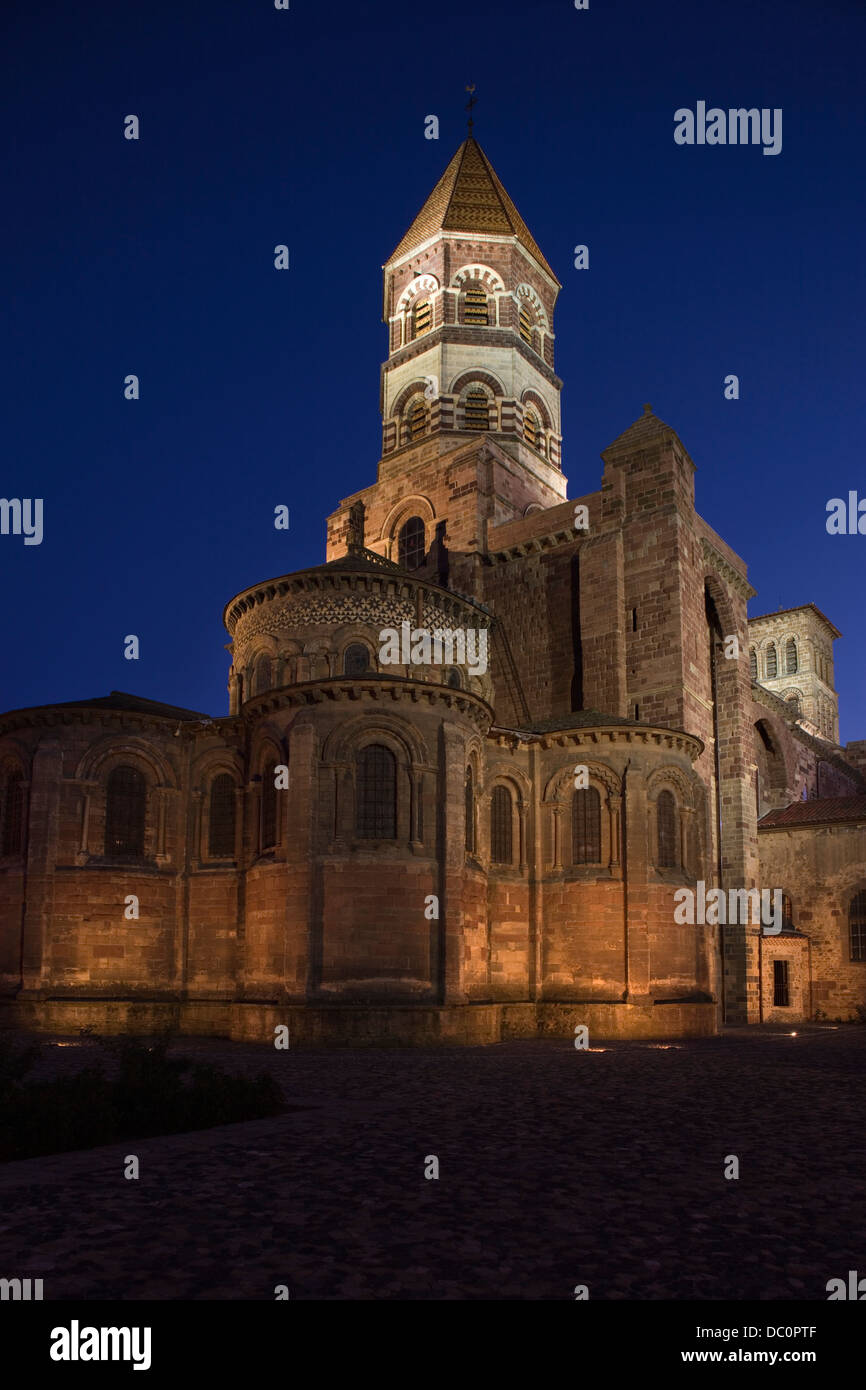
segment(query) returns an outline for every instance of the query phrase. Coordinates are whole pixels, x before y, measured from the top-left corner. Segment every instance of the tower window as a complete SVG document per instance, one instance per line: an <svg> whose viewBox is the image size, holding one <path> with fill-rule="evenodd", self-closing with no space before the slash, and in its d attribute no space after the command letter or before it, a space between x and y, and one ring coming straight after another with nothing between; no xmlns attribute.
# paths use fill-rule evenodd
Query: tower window
<svg viewBox="0 0 866 1390"><path fill-rule="evenodd" d="M252 695L263 694L271 688L272 678L271 663L269 657L263 656L255 664Z"/></svg>
<svg viewBox="0 0 866 1390"><path fill-rule="evenodd" d="M676 839L676 816L674 796L669 790L662 790L657 799L657 827L658 849L657 865L661 868L673 868L677 866Z"/></svg>
<svg viewBox="0 0 866 1390"><path fill-rule="evenodd" d="M403 569L412 570L417 568L423 563L425 552L425 529L423 520L415 516L408 519L400 530L398 538L398 563Z"/></svg>
<svg viewBox="0 0 866 1390"><path fill-rule="evenodd" d="M523 426L524 441L536 449L540 449L541 429L540 418L531 406L524 409Z"/></svg>
<svg viewBox="0 0 866 1390"><path fill-rule="evenodd" d="M792 708L794 714L799 717L801 710L801 704L799 695L795 692L786 697L786 701Z"/></svg>
<svg viewBox="0 0 866 1390"><path fill-rule="evenodd" d="M224 773L215 777L211 785L209 813L208 852L211 857L220 858L230 858L234 856L235 846L235 782L230 774Z"/></svg>
<svg viewBox="0 0 866 1390"><path fill-rule="evenodd" d="M343 661L344 674L348 676L362 676L370 669L369 650L363 643L352 643L345 651Z"/></svg>
<svg viewBox="0 0 866 1390"><path fill-rule="evenodd" d="M372 744L362 748L357 758L356 809L356 832L360 838L392 840L396 838L396 792L397 770L395 755L384 745Z"/></svg>
<svg viewBox="0 0 866 1390"><path fill-rule="evenodd" d="M795 640L791 637L786 644L786 674L793 674L797 672L798 668L798 657L797 648Z"/></svg>
<svg viewBox="0 0 866 1390"><path fill-rule="evenodd" d="M767 650L765 660L766 678L773 679L777 677L778 671L778 661L776 648L773 643Z"/></svg>
<svg viewBox="0 0 866 1390"><path fill-rule="evenodd" d="M749 666L750 676L753 681L758 681L758 674L757 655L755 649L751 648L749 651Z"/></svg>
<svg viewBox="0 0 866 1390"><path fill-rule="evenodd" d="M527 307L521 306L519 312L519 330L521 338L529 345L532 346L533 340L533 326L532 315Z"/></svg>
<svg viewBox="0 0 866 1390"><path fill-rule="evenodd" d="M432 306L429 298L416 302L413 312L413 336L417 338L428 332L432 325Z"/></svg>
<svg viewBox="0 0 866 1390"><path fill-rule="evenodd" d="M783 930L793 930L793 914L792 899L787 893L783 893L782 898L782 926Z"/></svg>
<svg viewBox="0 0 866 1390"><path fill-rule="evenodd" d="M866 961L866 890L862 890L852 899L849 910L849 926L850 956L852 961Z"/></svg>
<svg viewBox="0 0 866 1390"><path fill-rule="evenodd" d="M488 325L488 301L486 292L479 288L470 288L465 292L464 309L464 322L475 324Z"/></svg>
<svg viewBox="0 0 866 1390"><path fill-rule="evenodd" d="M574 791L572 801L572 863L576 865L597 864L601 863L601 828L600 797L597 789L590 787Z"/></svg>
<svg viewBox="0 0 866 1390"><path fill-rule="evenodd" d="M481 388L473 388L467 394L465 401L465 422L466 428L484 430L489 429L489 405L486 393Z"/></svg>
<svg viewBox="0 0 866 1390"><path fill-rule="evenodd" d="M118 859L140 858L144 853L146 786L144 776L137 768L122 765L112 770L107 780L106 797L105 856Z"/></svg>
<svg viewBox="0 0 866 1390"><path fill-rule="evenodd" d="M789 986L789 962L785 960L774 960L773 964L774 984L774 1007L789 1007L790 1003Z"/></svg>
<svg viewBox="0 0 866 1390"><path fill-rule="evenodd" d="M426 406L422 397L416 397L411 404L407 413L407 422L408 438L410 442L426 434L427 418Z"/></svg>
<svg viewBox="0 0 866 1390"><path fill-rule="evenodd" d="M501 785L494 788L491 800L491 864L511 864L513 860L512 799L507 789Z"/></svg>
<svg viewBox="0 0 866 1390"><path fill-rule="evenodd" d="M21 853L23 841L23 809L24 799L22 774L18 771L12 771L7 777L3 795L2 818L2 855L16 855Z"/></svg>

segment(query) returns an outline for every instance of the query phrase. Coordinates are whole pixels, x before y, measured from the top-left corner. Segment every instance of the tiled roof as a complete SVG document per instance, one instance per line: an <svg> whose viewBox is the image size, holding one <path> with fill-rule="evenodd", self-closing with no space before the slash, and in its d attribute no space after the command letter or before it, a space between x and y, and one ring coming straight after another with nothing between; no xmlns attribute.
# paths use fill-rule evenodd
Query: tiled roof
<svg viewBox="0 0 866 1390"><path fill-rule="evenodd" d="M643 415L624 431L608 445L604 453L624 446L635 447L673 428L662 421L654 414L649 406L645 406Z"/></svg>
<svg viewBox="0 0 866 1390"><path fill-rule="evenodd" d="M771 810L758 822L759 828L866 821L866 794L848 797L822 798L795 802L785 807Z"/></svg>
<svg viewBox="0 0 866 1390"><path fill-rule="evenodd" d="M408 230L390 257L387 264L407 254L441 231L455 231L480 234L515 235L520 242L552 277L559 282L480 146L473 137L468 137L459 148Z"/></svg>
<svg viewBox="0 0 866 1390"><path fill-rule="evenodd" d="M211 717L202 713L136 696L125 692L112 691L109 695L90 699L62 702L55 705L35 708L100 708L124 710L185 720L205 720Z"/></svg>

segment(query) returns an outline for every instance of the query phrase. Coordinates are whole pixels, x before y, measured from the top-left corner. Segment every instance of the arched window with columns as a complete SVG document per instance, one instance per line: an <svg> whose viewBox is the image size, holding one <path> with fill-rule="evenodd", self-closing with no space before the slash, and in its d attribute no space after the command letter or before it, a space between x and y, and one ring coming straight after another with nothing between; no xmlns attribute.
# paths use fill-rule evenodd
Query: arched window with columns
<svg viewBox="0 0 866 1390"><path fill-rule="evenodd" d="M397 764L394 754L384 744L367 744L358 753L356 763L356 833L359 838L386 840L397 839Z"/></svg>
<svg viewBox="0 0 866 1390"><path fill-rule="evenodd" d="M264 852L276 848L279 834L279 792L276 786L276 776L277 760L272 756L267 761L262 773L260 828L260 851Z"/></svg>
<svg viewBox="0 0 866 1390"><path fill-rule="evenodd" d="M235 853L235 821L236 787L235 779L228 773L220 773L211 781L208 811L208 855L213 858L233 858Z"/></svg>
<svg viewBox="0 0 866 1390"><path fill-rule="evenodd" d="M572 864L577 865L600 864L602 852L601 845L601 798L595 786L574 790L572 798Z"/></svg>
<svg viewBox="0 0 866 1390"><path fill-rule="evenodd" d="M138 768L128 765L122 765L112 769L108 776L106 784L106 806L104 851L107 858L125 860L144 857L147 785L144 775Z"/></svg>
<svg viewBox="0 0 866 1390"><path fill-rule="evenodd" d="M2 792L2 806L0 810L2 814L2 830L0 830L0 852L5 856L16 856L22 852L24 832L24 779L20 770L14 768L6 774Z"/></svg>
<svg viewBox="0 0 866 1390"><path fill-rule="evenodd" d="M513 799L507 787L499 785L492 790L490 814L490 858L492 864L509 865L513 864Z"/></svg>
<svg viewBox="0 0 866 1390"><path fill-rule="evenodd" d="M679 863L679 856L677 842L677 826L676 803L673 793L667 789L663 789L658 795L656 803L657 825L657 867L662 868L677 868Z"/></svg>

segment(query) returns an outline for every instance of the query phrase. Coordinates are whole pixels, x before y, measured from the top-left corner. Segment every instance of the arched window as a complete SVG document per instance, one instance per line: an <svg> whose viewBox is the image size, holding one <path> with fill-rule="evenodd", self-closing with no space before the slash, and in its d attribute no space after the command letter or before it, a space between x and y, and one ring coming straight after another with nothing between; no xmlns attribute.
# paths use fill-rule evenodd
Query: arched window
<svg viewBox="0 0 866 1390"><path fill-rule="evenodd" d="M447 674L446 683L449 687L458 689L462 688L461 677L459 671L454 668L449 668Z"/></svg>
<svg viewBox="0 0 866 1390"><path fill-rule="evenodd" d="M407 520L400 530L398 538L398 563L403 569L411 570L419 567L423 563L425 552L425 529L423 520L419 517L413 516Z"/></svg>
<svg viewBox="0 0 866 1390"><path fill-rule="evenodd" d="M676 812L674 795L667 789L660 791L657 800L657 832L658 844L657 865L661 868L676 868L678 861L676 846Z"/></svg>
<svg viewBox="0 0 866 1390"><path fill-rule="evenodd" d="M758 669L756 649L750 647L749 654L749 666L750 676L753 681L757 681L758 677Z"/></svg>
<svg viewBox="0 0 866 1390"><path fill-rule="evenodd" d="M850 953L852 961L866 961L866 890L861 890L852 899L849 909L849 927Z"/></svg>
<svg viewBox="0 0 866 1390"><path fill-rule="evenodd" d="M487 395L481 387L470 388L466 396L464 411L465 425L466 429L488 430L489 426L489 407Z"/></svg>
<svg viewBox="0 0 866 1390"><path fill-rule="evenodd" d="M798 656L796 642L793 638L789 638L786 644L786 674L795 674L798 670Z"/></svg>
<svg viewBox="0 0 866 1390"><path fill-rule="evenodd" d="M278 764L271 760L266 765L262 774L260 850L264 851L274 848L277 842L278 826L278 791L276 787L276 768Z"/></svg>
<svg viewBox="0 0 866 1390"><path fill-rule="evenodd" d="M793 916L792 898L786 893L782 893L782 929L788 931L793 930L794 927Z"/></svg>
<svg viewBox="0 0 866 1390"><path fill-rule="evenodd" d="M428 332L432 326L432 305L430 299L423 299L416 302L413 311L413 337L416 338Z"/></svg>
<svg viewBox="0 0 866 1390"><path fill-rule="evenodd" d="M208 855L215 858L233 858L235 851L235 780L229 773L223 773L216 776L211 783L210 794L208 836Z"/></svg>
<svg viewBox="0 0 866 1390"><path fill-rule="evenodd" d="M601 806L599 793L597 789L590 787L574 791L572 801L572 861L574 865L601 863Z"/></svg>
<svg viewBox="0 0 866 1390"><path fill-rule="evenodd" d="M512 864L513 857L512 797L505 786L498 786L494 788L491 800L491 823L490 827L491 863L500 864Z"/></svg>
<svg viewBox="0 0 866 1390"><path fill-rule="evenodd" d="M396 839L396 821L397 763L394 755L385 745L369 744L358 753L356 765L356 832L359 838L380 839Z"/></svg>
<svg viewBox="0 0 866 1390"><path fill-rule="evenodd" d="M23 778L20 771L14 770L7 776L3 793L2 820L2 854L6 856L19 855L23 850L23 815L24 799Z"/></svg>
<svg viewBox="0 0 866 1390"><path fill-rule="evenodd" d="M525 305L521 305L519 311L519 330L521 338L529 345L532 346L533 338L533 320L531 312Z"/></svg>
<svg viewBox="0 0 866 1390"><path fill-rule="evenodd" d="M795 715L799 717L801 710L801 705L799 693L793 692L785 697L787 702L792 708Z"/></svg>
<svg viewBox="0 0 866 1390"><path fill-rule="evenodd" d="M352 643L345 651L343 661L344 674L348 676L361 676L370 670L370 658L368 649L363 643Z"/></svg>
<svg viewBox="0 0 866 1390"><path fill-rule="evenodd" d="M474 853L475 841L474 808L475 804L473 774L471 767L466 770L464 795L465 799L465 849L467 853Z"/></svg>
<svg viewBox="0 0 866 1390"><path fill-rule="evenodd" d="M130 766L121 766L113 769L108 776L106 790L105 853L109 858L124 859L141 858L144 853L145 829L146 785L144 776L137 768Z"/></svg>
<svg viewBox="0 0 866 1390"><path fill-rule="evenodd" d="M778 671L778 663L777 652L775 644L771 644L766 651L765 664L766 678L773 679L777 677Z"/></svg>
<svg viewBox="0 0 866 1390"><path fill-rule="evenodd" d="M256 662L254 670L253 687L252 692L254 696L264 693L270 689L272 681L271 662L267 656L260 656Z"/></svg>
<svg viewBox="0 0 866 1390"><path fill-rule="evenodd" d="M524 409L523 422L523 431L524 441L540 452L542 451L543 438L540 418L533 407L527 405Z"/></svg>
<svg viewBox="0 0 866 1390"><path fill-rule="evenodd" d="M486 292L482 287L474 286L466 290L464 301L464 322L471 324L488 325L488 301Z"/></svg>
<svg viewBox="0 0 866 1390"><path fill-rule="evenodd" d="M408 442L413 441L424 436L427 426L427 410L423 396L416 396L410 404L406 415Z"/></svg>

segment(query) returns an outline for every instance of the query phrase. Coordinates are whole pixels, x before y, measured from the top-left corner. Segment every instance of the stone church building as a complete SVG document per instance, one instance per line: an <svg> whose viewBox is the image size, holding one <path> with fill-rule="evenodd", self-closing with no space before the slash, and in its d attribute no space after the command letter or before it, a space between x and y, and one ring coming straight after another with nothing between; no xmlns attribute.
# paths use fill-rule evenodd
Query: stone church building
<svg viewBox="0 0 866 1390"><path fill-rule="evenodd" d="M604 449L598 490L566 501L554 325L560 283L476 140L467 138L383 268L388 354L381 373L382 453L375 482L342 501L328 519L325 563L253 584L227 603L229 714L217 718L121 693L8 713L0 717L0 984L8 1016L40 1028L146 1028L171 1022L185 1031L268 1040L287 1021L292 1042L480 1042L589 1028L591 1037L709 1035L722 1024L851 1017L866 1000L866 740L840 747L833 677L834 625L811 603L749 620L747 565L694 509L694 465L677 433L648 407ZM676 904L714 889L779 891L779 921L682 921Z"/></svg>

